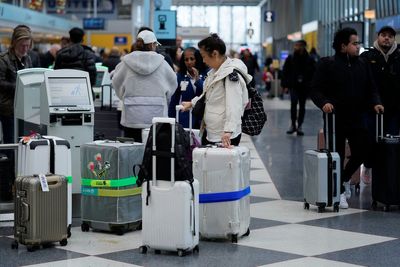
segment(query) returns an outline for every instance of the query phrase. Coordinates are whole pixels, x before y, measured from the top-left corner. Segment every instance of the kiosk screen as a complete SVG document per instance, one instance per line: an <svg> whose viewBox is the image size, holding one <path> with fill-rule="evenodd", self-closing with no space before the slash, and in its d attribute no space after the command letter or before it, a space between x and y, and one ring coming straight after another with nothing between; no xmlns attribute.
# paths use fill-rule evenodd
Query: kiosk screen
<svg viewBox="0 0 400 267"><path fill-rule="evenodd" d="M89 90L87 79L83 77L81 78L71 77L73 78L61 77L48 77L48 83L50 88L48 88L50 95L51 106L69 106L86 105L90 105Z"/></svg>
<svg viewBox="0 0 400 267"><path fill-rule="evenodd" d="M95 88L96 87L101 87L103 82L103 78L105 73L104 71L97 71L96 80Z"/></svg>

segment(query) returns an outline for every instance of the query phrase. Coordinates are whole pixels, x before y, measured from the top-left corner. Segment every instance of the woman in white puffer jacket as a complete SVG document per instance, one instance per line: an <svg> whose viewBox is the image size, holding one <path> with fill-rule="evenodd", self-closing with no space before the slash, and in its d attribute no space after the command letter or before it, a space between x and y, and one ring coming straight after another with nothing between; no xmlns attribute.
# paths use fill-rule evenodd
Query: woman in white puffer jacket
<svg viewBox="0 0 400 267"><path fill-rule="evenodd" d="M132 137L136 141L141 142L141 133L143 128L147 128L151 126L152 117L168 117L168 107L171 97L177 86L176 74L160 54L156 53L156 48L159 44L153 32L145 30L139 33L135 45L135 51L123 57L121 62L117 65L112 82L114 90L123 103L122 108L121 123L124 127L126 137Z"/></svg>

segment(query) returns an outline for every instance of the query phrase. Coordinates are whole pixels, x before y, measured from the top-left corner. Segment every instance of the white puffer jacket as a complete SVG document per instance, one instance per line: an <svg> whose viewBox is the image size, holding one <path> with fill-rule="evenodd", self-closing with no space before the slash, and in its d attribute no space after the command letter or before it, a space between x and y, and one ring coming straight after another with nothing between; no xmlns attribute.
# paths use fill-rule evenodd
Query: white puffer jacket
<svg viewBox="0 0 400 267"><path fill-rule="evenodd" d="M206 102L204 118L205 127L207 131L207 140L213 142L221 142L221 138L224 132L232 132L232 139L241 134L241 118L244 112L244 109L248 102L248 95L246 85L253 77L247 73L247 67L241 60L235 59L227 58L217 71L213 69L209 72L204 84L203 94L206 93ZM235 82L235 79L231 80L228 76L234 71L232 70L237 70L243 74L247 81L245 82L240 74L238 78ZM201 96L193 99L192 104L194 105Z"/></svg>
<svg viewBox="0 0 400 267"><path fill-rule="evenodd" d="M165 60L163 56L151 51L149 52L135 51L122 58L122 61L116 67L112 82L114 90L123 103L122 107L121 124L126 127L133 128L145 128L150 127L151 123L153 117L168 117L168 106L172 95L177 87L176 75L172 69Z"/></svg>

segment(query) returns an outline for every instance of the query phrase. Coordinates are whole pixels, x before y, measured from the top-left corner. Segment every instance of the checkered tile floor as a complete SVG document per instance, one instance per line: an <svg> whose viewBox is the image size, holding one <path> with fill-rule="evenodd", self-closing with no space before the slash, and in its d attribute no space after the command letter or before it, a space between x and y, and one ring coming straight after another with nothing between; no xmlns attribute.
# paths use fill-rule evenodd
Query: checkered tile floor
<svg viewBox="0 0 400 267"><path fill-rule="evenodd" d="M399 266L400 244L400 212L395 206L392 212L374 211L370 210L368 205L363 208L352 208L335 213L329 207L325 213L317 213L315 207L311 206L310 210L304 210L302 201L283 199L275 186L279 181L273 182L265 166L275 165L273 158L271 163L265 155L261 157L258 151L268 151L268 145L263 149L259 141L245 136L241 144L250 148L252 157L251 182L251 235L240 239L237 244L226 242L210 242L200 241L200 254L191 254L181 258L173 253L164 253L157 255L151 251L145 255L140 254L138 248L141 244L141 231L129 232L122 236L97 232L81 233L78 220L75 222L68 245L64 247L56 246L29 253L23 245L17 250L12 250L10 246L12 241L12 227L0 227L0 266L94 266L98 267L113 266L224 266L308 266ZM352 196L350 207L363 207L370 195L370 187L362 187L360 193ZM277 120L273 115L267 123L272 124ZM303 175L294 173L300 180ZM300 155L302 150L296 152ZM274 173L280 174L275 169ZM257 145L257 151L253 145ZM286 164L287 168L292 167Z"/></svg>

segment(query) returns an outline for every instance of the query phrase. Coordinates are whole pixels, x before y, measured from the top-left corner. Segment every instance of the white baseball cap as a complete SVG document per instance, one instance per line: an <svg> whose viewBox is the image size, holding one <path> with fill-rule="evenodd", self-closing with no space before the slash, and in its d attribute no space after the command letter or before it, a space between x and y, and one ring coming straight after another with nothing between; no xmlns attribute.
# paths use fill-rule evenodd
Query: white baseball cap
<svg viewBox="0 0 400 267"><path fill-rule="evenodd" d="M144 30L139 33L137 37L139 40L139 38L143 40L145 45L146 44L157 43L158 45L162 45L157 41L157 39L155 35L152 31L146 30Z"/></svg>

